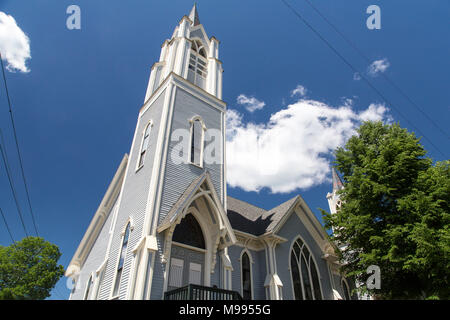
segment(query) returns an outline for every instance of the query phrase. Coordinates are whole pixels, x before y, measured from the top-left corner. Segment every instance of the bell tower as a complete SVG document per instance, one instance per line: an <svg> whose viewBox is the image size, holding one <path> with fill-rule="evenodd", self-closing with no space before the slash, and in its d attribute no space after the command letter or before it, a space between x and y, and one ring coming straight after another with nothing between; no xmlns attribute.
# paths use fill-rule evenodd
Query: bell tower
<svg viewBox="0 0 450 320"><path fill-rule="evenodd" d="M129 277L127 293L121 293L122 287L116 290L121 299L161 299L164 292L173 286L177 268L183 268L188 276L196 270L188 270L190 263L186 262L181 266L174 257L178 252L172 244L173 236L176 225L185 225L184 218L190 212L194 215L204 234L205 248L200 260L192 263L197 269L198 283L208 286L219 283L216 275L224 273L216 269L216 256L226 256L226 248L236 240L226 215L225 126L226 105L222 100L222 63L219 59L219 42L214 36L209 39L199 17L197 8L195 4L189 14L182 17L171 37L162 43L159 61L152 65L143 106L140 110L119 205L116 230L131 220L133 229L129 237L129 246L133 248L132 256L125 259L124 268L130 270L127 276L124 272L122 278ZM113 243L120 243L120 239L112 239ZM117 248L115 254L121 250Z"/></svg>
<svg viewBox="0 0 450 320"><path fill-rule="evenodd" d="M184 15L176 27L170 39L164 41L161 47L161 52L159 61L152 66L150 77L145 98L146 102L168 75L172 72L178 75L192 83L219 99L222 99L222 62L218 60L219 54L219 41L214 37L208 38L204 28L200 21L197 8L195 3L188 17Z"/></svg>

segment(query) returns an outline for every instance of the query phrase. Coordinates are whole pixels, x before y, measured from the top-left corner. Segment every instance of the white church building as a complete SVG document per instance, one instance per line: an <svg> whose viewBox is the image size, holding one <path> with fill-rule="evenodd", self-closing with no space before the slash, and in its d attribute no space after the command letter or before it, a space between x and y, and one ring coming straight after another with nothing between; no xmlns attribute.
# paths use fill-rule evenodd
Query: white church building
<svg viewBox="0 0 450 320"><path fill-rule="evenodd" d="M226 171L225 128L226 105L222 100L222 63L219 59L219 41L214 37L208 37L194 5L189 15L181 18L170 39L163 42L159 61L153 64L143 106L139 111L135 133L129 154L125 154L66 271L66 275L75 282L69 299L138 299L253 299L258 300L305 299L350 299L351 283L341 276L333 244L328 240L326 231L299 194L293 198L269 210L263 209L227 195ZM327 196L333 213L338 202L339 176L333 174L334 190Z"/></svg>

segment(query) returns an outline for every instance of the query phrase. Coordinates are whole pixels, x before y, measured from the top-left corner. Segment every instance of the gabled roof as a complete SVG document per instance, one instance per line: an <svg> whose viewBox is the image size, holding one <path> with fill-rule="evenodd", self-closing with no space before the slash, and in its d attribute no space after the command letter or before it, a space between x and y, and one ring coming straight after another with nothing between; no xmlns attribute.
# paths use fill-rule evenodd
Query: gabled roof
<svg viewBox="0 0 450 320"><path fill-rule="evenodd" d="M190 197L197 191L200 186L204 181L206 177L207 172L205 172L199 176L191 182L191 183L172 207L158 227L158 231L161 231L171 224L180 211L185 207Z"/></svg>
<svg viewBox="0 0 450 320"><path fill-rule="evenodd" d="M161 232L173 225L183 214L183 210L187 208L193 197L198 193L208 192L211 197L213 204L217 209L217 213L219 220L219 225L223 225L232 243L237 242L231 225L217 194L208 171L204 171L200 176L193 180L180 197L175 203L161 223L158 226L158 232ZM202 187L208 190L202 190Z"/></svg>
<svg viewBox="0 0 450 320"><path fill-rule="evenodd" d="M298 195L269 210L260 208L240 200L227 196L227 210L228 218L233 228L236 232L240 231L254 236L259 238L263 238L267 236L278 236L277 234L289 219L292 214L297 214L304 225L319 245L326 256L330 256L334 255L334 244L328 241L327 233L322 225L310 209L302 197ZM292 210L298 206L299 211Z"/></svg>
<svg viewBox="0 0 450 320"><path fill-rule="evenodd" d="M234 229L258 236L263 234L272 232L281 220L288 212L299 196L296 196L274 208L267 210L257 207L248 203L229 196L227 198L227 210L228 218L233 228Z"/></svg>

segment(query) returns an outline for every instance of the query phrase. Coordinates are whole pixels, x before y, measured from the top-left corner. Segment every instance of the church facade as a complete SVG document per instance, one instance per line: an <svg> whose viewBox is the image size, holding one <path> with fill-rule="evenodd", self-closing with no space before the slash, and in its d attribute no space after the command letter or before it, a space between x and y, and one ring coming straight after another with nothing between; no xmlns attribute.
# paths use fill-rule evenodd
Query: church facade
<svg viewBox="0 0 450 320"><path fill-rule="evenodd" d="M66 276L72 278L74 286L69 299L133 299L142 300L167 298L170 293L191 284L199 287L220 289L224 292L237 292L242 298L259 300L304 299L350 299L351 284L339 274L334 245L328 239L325 230L300 195L269 210L262 209L240 200L227 196L226 172L225 123L226 104L222 100L222 63L219 59L219 41L214 37L208 37L194 5L189 15L181 18L170 39L163 42L159 61L152 66L144 104L139 112L136 129L129 154L125 154L89 226L66 271ZM336 191L339 186L336 181L333 193L329 194L330 208L337 205Z"/></svg>

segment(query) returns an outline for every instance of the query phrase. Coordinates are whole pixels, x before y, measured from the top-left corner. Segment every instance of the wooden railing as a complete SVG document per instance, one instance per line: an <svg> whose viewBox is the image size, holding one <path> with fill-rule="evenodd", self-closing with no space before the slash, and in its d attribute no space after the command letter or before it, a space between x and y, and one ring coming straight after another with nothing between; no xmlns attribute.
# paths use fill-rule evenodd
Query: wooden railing
<svg viewBox="0 0 450 320"><path fill-rule="evenodd" d="M167 300L242 300L241 296L238 292L216 288L202 286L190 284L189 285L169 291L164 293L164 299Z"/></svg>

